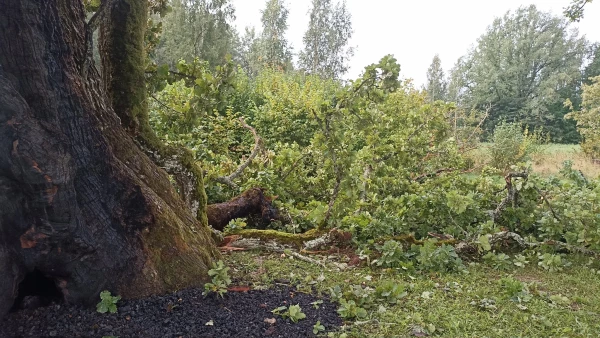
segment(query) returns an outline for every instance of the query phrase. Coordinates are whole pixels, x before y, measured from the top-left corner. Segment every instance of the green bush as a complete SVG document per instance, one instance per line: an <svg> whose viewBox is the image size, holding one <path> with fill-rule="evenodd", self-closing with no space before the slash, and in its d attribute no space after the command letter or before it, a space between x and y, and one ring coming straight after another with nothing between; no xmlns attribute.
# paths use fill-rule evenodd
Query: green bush
<svg viewBox="0 0 600 338"><path fill-rule="evenodd" d="M539 130L532 133L529 130L518 123L508 123L502 122L495 127L492 138L492 142L489 147L490 161L490 165L500 170L507 171L513 165L531 160L534 155L538 154L542 151L543 135Z"/></svg>

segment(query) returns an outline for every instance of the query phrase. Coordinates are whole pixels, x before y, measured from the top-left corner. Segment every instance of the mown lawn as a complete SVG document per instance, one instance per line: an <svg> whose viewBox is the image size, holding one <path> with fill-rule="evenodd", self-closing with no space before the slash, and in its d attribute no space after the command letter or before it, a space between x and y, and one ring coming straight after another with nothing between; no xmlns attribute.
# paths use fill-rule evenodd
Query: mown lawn
<svg viewBox="0 0 600 338"><path fill-rule="evenodd" d="M303 290L316 292L322 295L329 295L329 288L339 285L343 288L353 285L375 288L387 281L392 281L404 288L407 294L394 305L387 304L376 305L365 319L348 321L343 330L329 335L335 337L402 337L428 336L445 337L600 337L600 275L592 267L599 264L587 258L573 255L565 257L572 264L559 272L549 272L537 266L536 260L522 268L513 266L507 271L498 271L482 263L468 263L468 273L446 274L420 272L411 274L395 270L365 267L327 270L315 264L307 263L285 255L260 252L235 252L224 256L231 269L234 284L251 285L256 288L266 288L278 283L289 284ZM528 296L520 302L516 298L511 301L508 286L502 285L500 279L507 278L511 280L519 280L528 290Z"/></svg>

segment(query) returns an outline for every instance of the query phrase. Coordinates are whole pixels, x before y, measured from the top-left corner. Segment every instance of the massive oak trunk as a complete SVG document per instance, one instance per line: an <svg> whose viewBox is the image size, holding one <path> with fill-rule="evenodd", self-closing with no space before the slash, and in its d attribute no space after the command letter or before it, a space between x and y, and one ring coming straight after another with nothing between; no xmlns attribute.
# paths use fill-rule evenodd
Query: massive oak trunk
<svg viewBox="0 0 600 338"><path fill-rule="evenodd" d="M118 118L113 109L114 94L109 98L97 72L92 66L89 71L82 71L86 53L84 11L80 0L0 0L0 317L12 306L18 292L18 286L28 273L45 276L54 282L67 302L94 304L100 291L106 289L126 297L138 297L199 284L206 279L207 266L218 255L206 223L198 221L170 184L167 174L139 149L139 144L121 125L121 119L128 129L135 128L135 122Z"/></svg>

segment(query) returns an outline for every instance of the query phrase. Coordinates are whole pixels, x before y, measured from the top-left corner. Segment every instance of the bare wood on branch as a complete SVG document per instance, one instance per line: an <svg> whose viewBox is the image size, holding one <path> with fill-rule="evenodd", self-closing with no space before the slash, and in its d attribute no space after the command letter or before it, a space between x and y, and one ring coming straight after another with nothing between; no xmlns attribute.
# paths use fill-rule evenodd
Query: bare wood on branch
<svg viewBox="0 0 600 338"><path fill-rule="evenodd" d="M243 172L247 168L262 149L262 145L263 143L261 138L253 127L247 124L243 118L244 117L240 117L239 120L242 126L247 129L253 134L255 143L254 148L250 155L245 162L240 165L234 172L227 176L222 176L215 179L218 182L229 186L233 189L239 189L239 187L233 180L239 177Z"/></svg>

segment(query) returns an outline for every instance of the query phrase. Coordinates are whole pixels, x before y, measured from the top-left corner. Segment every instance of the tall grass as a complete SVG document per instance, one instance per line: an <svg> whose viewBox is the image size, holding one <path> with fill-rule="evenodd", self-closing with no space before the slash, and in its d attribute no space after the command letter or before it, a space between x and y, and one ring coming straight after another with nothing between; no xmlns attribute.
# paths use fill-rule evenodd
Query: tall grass
<svg viewBox="0 0 600 338"><path fill-rule="evenodd" d="M600 177L600 164L594 164L592 160L583 153L579 145L567 144L547 144L541 146L541 151L532 156L532 165L533 171L546 176L553 175L557 175L562 167L564 161L569 160L574 162L573 168L582 171L585 176L589 178L595 178ZM475 167L482 167L490 164L490 143L481 143L479 147L468 154L473 162Z"/></svg>
<svg viewBox="0 0 600 338"><path fill-rule="evenodd" d="M556 175L562 167L562 163L567 160L570 160L574 162L573 168L579 170L587 177L592 178L596 178L600 176L600 164L593 163L592 159L586 156L581 150L579 145L550 144L544 147L544 151L538 156L534 157L533 166L533 170L543 175Z"/></svg>

